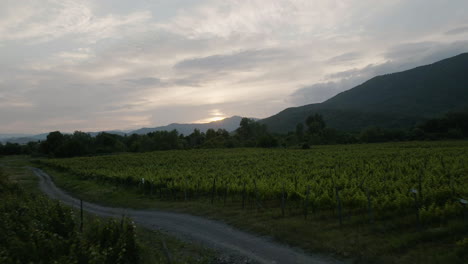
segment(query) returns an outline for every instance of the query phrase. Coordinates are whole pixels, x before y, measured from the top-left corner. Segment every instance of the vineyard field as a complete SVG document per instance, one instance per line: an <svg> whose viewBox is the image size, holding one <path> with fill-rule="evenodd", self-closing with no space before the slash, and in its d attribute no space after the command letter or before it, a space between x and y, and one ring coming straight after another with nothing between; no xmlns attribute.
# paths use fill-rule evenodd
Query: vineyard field
<svg viewBox="0 0 468 264"><path fill-rule="evenodd" d="M340 218L344 211L363 216L361 220L372 222L381 218L418 214L414 221L422 223L443 223L453 218L463 217L466 209L462 201L468 197L468 142L459 141L455 142L424 142L331 146L321 146L306 150L268 149L230 149L208 150L166 151L137 154L123 154L107 156L42 160L42 164L74 174L84 179L102 180L124 185L139 187L143 193L160 198L183 201L198 199L213 203L235 203L243 207L248 203L260 210L271 210L282 211L284 217L284 207L300 208L295 212L304 213L307 218L308 212L339 212Z"/></svg>

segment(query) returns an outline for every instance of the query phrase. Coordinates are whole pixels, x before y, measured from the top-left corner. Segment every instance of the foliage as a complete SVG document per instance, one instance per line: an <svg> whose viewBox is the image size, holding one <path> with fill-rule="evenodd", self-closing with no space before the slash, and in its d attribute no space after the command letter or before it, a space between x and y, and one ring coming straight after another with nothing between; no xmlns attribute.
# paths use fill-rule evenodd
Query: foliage
<svg viewBox="0 0 468 264"><path fill-rule="evenodd" d="M0 263L135 263L139 263L138 248L135 238L135 226L130 220L125 218L120 221L110 220L104 223L97 221L87 223L83 233L79 232L79 226L72 211L58 202L49 200L39 195L27 193L16 184L9 182L3 173L0 177L0 219Z"/></svg>
<svg viewBox="0 0 468 264"><path fill-rule="evenodd" d="M256 147L269 148L280 147L291 148L307 148L311 146L318 145L364 143L371 143L397 141L457 139L468 138L468 112L451 112L440 118L431 119L411 129L385 129L378 127L369 127L358 133L348 133L327 127L323 117L318 114L311 115L304 120L307 130L302 122L296 125L296 131L283 135L269 133L265 125L248 118L243 118L238 129L232 134L222 129L208 129L206 134L195 129L193 133L187 136L179 134L176 130L170 131L157 131L142 135L135 134L127 136L122 136L103 132L94 137L86 133L77 131L71 135L63 134L58 131L52 132L47 136L47 140L42 142L30 142L26 145L8 143L4 145L0 144L0 155L13 155L17 154L46 155L50 157L66 157L100 155L122 152L145 152L161 150L212 148Z"/></svg>
<svg viewBox="0 0 468 264"><path fill-rule="evenodd" d="M271 210L277 210L279 201L283 194L283 186L288 202L300 205L304 202L308 188L310 188L310 209L329 211L337 210L336 190L339 190L344 209L367 216L369 208L368 200L372 200L372 209L379 220L389 217L410 217L414 215L416 204L423 224L439 223L463 216L463 209L457 199L468 197L468 142L411 143L317 147L308 150L250 149L227 150L229 149L156 152L142 154L125 154L110 156L86 158L43 160L44 164L73 173L84 179L96 179L141 188L143 192L157 195L163 199L194 199L202 197L224 196L226 193L240 204L245 196L257 199L263 203L262 207L266 209L268 204L272 205ZM411 192L412 188L418 191L416 199Z"/></svg>

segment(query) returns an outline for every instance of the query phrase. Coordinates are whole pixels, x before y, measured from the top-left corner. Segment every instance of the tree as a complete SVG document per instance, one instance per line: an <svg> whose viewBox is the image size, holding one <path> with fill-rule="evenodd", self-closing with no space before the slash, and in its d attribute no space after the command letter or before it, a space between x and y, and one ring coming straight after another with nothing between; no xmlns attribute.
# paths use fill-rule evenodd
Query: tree
<svg viewBox="0 0 468 264"><path fill-rule="evenodd" d="M218 129L216 133L218 135L216 136L223 137L225 139L229 139L230 136L228 131L224 129Z"/></svg>
<svg viewBox="0 0 468 264"><path fill-rule="evenodd" d="M200 132L200 130L198 129L194 129L194 132L188 136L188 141L190 146L193 147L199 146L202 145L205 140L205 134Z"/></svg>
<svg viewBox="0 0 468 264"><path fill-rule="evenodd" d="M360 141L369 143L373 143L380 142L384 141L384 132L381 128L377 127L369 127L362 131L359 136Z"/></svg>
<svg viewBox="0 0 468 264"><path fill-rule="evenodd" d="M22 154L22 148L19 144L15 143L12 143L8 142L3 147L3 154L8 155L17 155Z"/></svg>
<svg viewBox="0 0 468 264"><path fill-rule="evenodd" d="M59 148L64 142L65 138L63 134L60 133L60 131L55 131L49 133L45 141L42 142L40 147L42 152L50 156L54 156Z"/></svg>
<svg viewBox="0 0 468 264"><path fill-rule="evenodd" d="M249 139L253 137L253 125L255 122L254 120L247 118L242 118L239 128L236 131L238 136L242 139Z"/></svg>
<svg viewBox="0 0 468 264"><path fill-rule="evenodd" d="M296 135L299 141L302 141L304 134L304 127L303 123L298 123L296 126Z"/></svg>
<svg viewBox="0 0 468 264"><path fill-rule="evenodd" d="M207 130L206 133L206 140L209 140L214 138L217 137L217 134L215 130L211 128Z"/></svg>
<svg viewBox="0 0 468 264"><path fill-rule="evenodd" d="M311 134L317 134L323 130L326 126L326 124L322 116L318 114L313 114L315 115L310 115L306 120L306 124L308 127L308 132Z"/></svg>
<svg viewBox="0 0 468 264"><path fill-rule="evenodd" d="M104 132L100 132L95 138L95 143L96 153L107 153L118 152L122 152L126 150L126 146L122 141L123 138L121 136L108 133Z"/></svg>

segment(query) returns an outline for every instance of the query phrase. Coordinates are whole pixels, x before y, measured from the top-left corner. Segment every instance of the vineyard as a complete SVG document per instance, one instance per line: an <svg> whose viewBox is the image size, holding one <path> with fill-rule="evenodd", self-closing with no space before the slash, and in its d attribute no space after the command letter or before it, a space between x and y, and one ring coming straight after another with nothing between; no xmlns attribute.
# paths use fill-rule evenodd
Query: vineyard
<svg viewBox="0 0 468 264"><path fill-rule="evenodd" d="M465 200L468 196L468 142L431 142L427 143L407 143L316 147L310 150L260 149L234 149L173 151L64 159L42 160L43 164L72 173L84 179L104 180L118 184L139 188L141 192L159 199L180 201L199 200L207 203L236 205L242 208L253 208L261 212L274 211L283 216L303 214L305 218L314 214L327 213L335 215L340 224L352 215L360 216L359 221L373 223L380 220L395 217L405 217L417 225L432 224L443 224L452 219L462 219L467 217Z"/></svg>
<svg viewBox="0 0 468 264"><path fill-rule="evenodd" d="M10 181L0 168L0 230L0 263L125 263L139 263L139 248L136 242L135 226L131 220L124 218L118 221L112 220L104 222L97 220L91 221L83 228L72 210L56 201L49 200L43 196L29 193L19 185Z"/></svg>

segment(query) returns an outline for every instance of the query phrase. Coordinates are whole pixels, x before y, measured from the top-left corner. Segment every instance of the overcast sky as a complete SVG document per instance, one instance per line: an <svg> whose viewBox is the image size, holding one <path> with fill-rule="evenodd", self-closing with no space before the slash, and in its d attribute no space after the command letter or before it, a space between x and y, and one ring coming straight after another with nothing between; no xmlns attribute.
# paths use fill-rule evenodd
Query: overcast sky
<svg viewBox="0 0 468 264"><path fill-rule="evenodd" d="M376 75L398 71L433 62L468 51L468 0L204 0L93 0L0 0L0 133L38 133L56 130L71 132L76 130L93 131L159 126L174 122L202 122L235 115L261 118L270 116L288 107L321 102Z"/></svg>

